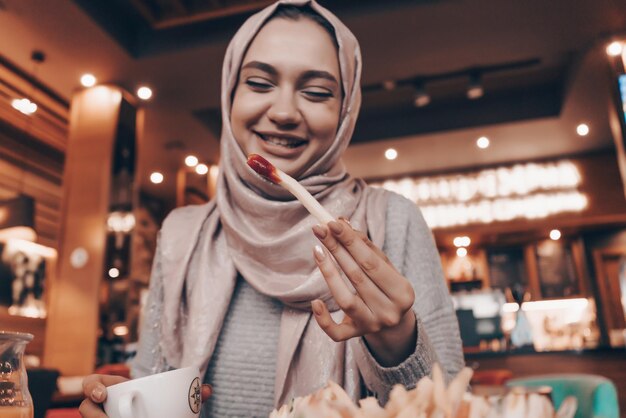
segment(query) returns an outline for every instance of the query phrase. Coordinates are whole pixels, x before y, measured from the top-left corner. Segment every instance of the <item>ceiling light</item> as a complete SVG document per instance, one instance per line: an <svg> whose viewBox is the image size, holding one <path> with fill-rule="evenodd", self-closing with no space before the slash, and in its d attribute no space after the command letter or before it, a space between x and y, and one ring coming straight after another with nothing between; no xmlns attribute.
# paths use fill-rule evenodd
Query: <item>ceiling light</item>
<svg viewBox="0 0 626 418"><path fill-rule="evenodd" d="M96 79L92 74L87 73L83 75L82 75L80 80L81 84L85 87L91 87L95 85L97 80Z"/></svg>
<svg viewBox="0 0 626 418"><path fill-rule="evenodd" d="M26 115L31 115L37 111L37 105L26 98L20 99L14 99L12 102L12 107Z"/></svg>
<svg viewBox="0 0 626 418"><path fill-rule="evenodd" d="M458 257L466 257L468 252L466 248L462 247L458 248L457 247L456 253Z"/></svg>
<svg viewBox="0 0 626 418"><path fill-rule="evenodd" d="M195 169L196 173L202 175L206 174L209 170L208 171L208 166L204 164L198 164Z"/></svg>
<svg viewBox="0 0 626 418"><path fill-rule="evenodd" d="M551 230L549 235L550 237L550 239L555 240L555 241L560 239L561 237L561 233L558 229L554 229L552 230Z"/></svg>
<svg viewBox="0 0 626 418"><path fill-rule="evenodd" d="M110 268L108 273L110 278L115 278L119 277L120 273L118 269L116 268Z"/></svg>
<svg viewBox="0 0 626 418"><path fill-rule="evenodd" d="M128 327L125 325L118 325L113 328L113 333L114 335L122 337L123 336L128 335L129 331Z"/></svg>
<svg viewBox="0 0 626 418"><path fill-rule="evenodd" d="M151 89L149 87L143 86L137 90L137 95L140 99L145 100L147 100L151 98L153 94Z"/></svg>
<svg viewBox="0 0 626 418"><path fill-rule="evenodd" d="M185 164L189 167L195 167L198 163L198 158L192 155L190 155L185 158Z"/></svg>
<svg viewBox="0 0 626 418"><path fill-rule="evenodd" d="M588 135L590 130L588 125L583 123L582 123L578 125L576 129L578 135L580 136L584 136Z"/></svg>
<svg viewBox="0 0 626 418"><path fill-rule="evenodd" d="M417 107L423 107L427 106L430 102L431 100L430 96L426 93L416 93L414 100L414 105Z"/></svg>
<svg viewBox="0 0 626 418"><path fill-rule="evenodd" d="M490 141L487 137L483 136L479 138L478 138L476 142L476 145L481 149L485 149L489 147L490 145Z"/></svg>
<svg viewBox="0 0 626 418"><path fill-rule="evenodd" d="M484 95L484 90L483 88L480 74L471 74L470 77L467 92L467 97L472 100L480 98Z"/></svg>
<svg viewBox="0 0 626 418"><path fill-rule="evenodd" d="M135 217L132 212L114 211L109 214L107 218L107 230L110 231L120 233L128 233L135 227L136 223Z"/></svg>
<svg viewBox="0 0 626 418"><path fill-rule="evenodd" d="M428 105L431 101L431 97L426 90L423 82L415 82L415 88L414 105L417 107L424 107Z"/></svg>
<svg viewBox="0 0 626 418"><path fill-rule="evenodd" d="M159 172L153 172L150 176L150 181L155 184L159 184L163 182L164 178L163 174Z"/></svg>
<svg viewBox="0 0 626 418"><path fill-rule="evenodd" d="M471 243L471 239L467 236L459 236L454 238L453 242L456 247L468 247Z"/></svg>
<svg viewBox="0 0 626 418"><path fill-rule="evenodd" d="M396 159L398 155L397 151L393 148L390 148L385 151L385 158L389 160L394 160Z"/></svg>
<svg viewBox="0 0 626 418"><path fill-rule="evenodd" d="M606 53L610 56L618 56L622 54L623 49L623 45L620 41L615 41L611 43L606 47Z"/></svg>

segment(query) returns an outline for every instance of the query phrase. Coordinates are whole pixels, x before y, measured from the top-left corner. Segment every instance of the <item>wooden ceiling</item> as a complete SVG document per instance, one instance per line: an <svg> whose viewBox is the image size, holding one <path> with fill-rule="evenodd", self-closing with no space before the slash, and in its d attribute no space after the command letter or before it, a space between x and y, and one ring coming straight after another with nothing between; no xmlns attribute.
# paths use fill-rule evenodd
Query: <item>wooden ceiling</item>
<svg viewBox="0 0 626 418"><path fill-rule="evenodd" d="M521 2L513 0L319 0L320 4L332 10L358 37L363 54L363 106L352 145L345 154L345 162L353 175L373 179L401 176L410 173L448 172L507 163L581 154L614 148L607 113L610 89L614 83L608 70L605 43L614 36L626 36L626 10L615 0L580 0L574 5L567 0ZM61 0L53 2L34 0L0 0L0 39L11 39L0 44L0 54L27 72L32 66L30 54L34 48L44 50L48 58L37 76L68 102L78 85L81 72L90 71L103 83L113 83L133 92L138 83L147 83L156 91L153 100L146 105L146 142L142 165L162 171L167 179L159 187L146 182L146 190L161 197L173 196L175 172L189 152L208 162L219 161L220 105L220 78L222 61L227 44L243 20L270 1L250 0ZM467 99L468 73L481 68L485 96L477 100ZM411 81L417 78L425 81L425 89L432 99L429 105L418 109L412 104L416 91ZM575 125L583 121L591 126L591 133L583 139L575 135ZM487 151L476 148L475 138L485 135L493 141ZM392 164L382 156L387 147L395 147L400 155ZM396 81L395 89L383 89L384 81Z"/></svg>
<svg viewBox="0 0 626 418"><path fill-rule="evenodd" d="M165 29L210 20L256 11L272 3L272 0L131 0L132 5L150 24L155 29Z"/></svg>

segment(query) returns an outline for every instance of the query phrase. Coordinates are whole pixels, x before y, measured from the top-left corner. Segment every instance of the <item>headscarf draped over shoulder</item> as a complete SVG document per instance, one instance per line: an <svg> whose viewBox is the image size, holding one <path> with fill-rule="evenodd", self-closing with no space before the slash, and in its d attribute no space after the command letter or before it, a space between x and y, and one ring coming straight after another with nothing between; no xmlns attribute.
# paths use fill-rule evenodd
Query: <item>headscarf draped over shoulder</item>
<svg viewBox="0 0 626 418"><path fill-rule="evenodd" d="M328 150L305 171L299 181L334 217L345 216L356 229L366 231L375 244L382 248L387 194L381 190L370 188L347 173L341 159L353 133L361 101L360 81L361 57L358 42L350 31L337 17L312 0L281 0L249 18L232 39L226 53L222 76L221 108L223 117L220 170L216 198L206 205L176 209L164 222L159 246L164 288L164 308L161 329L161 350L168 364L175 367L197 366L204 375L213 352L239 275L259 292L282 302L284 306L280 327L275 388L276 407L293 397L308 394L323 386L330 379L342 385L355 400L360 396L360 381L357 362L362 345L351 342L334 343L319 327L310 312L310 301L320 298L326 302L336 322L343 317L313 259L312 250L317 241L310 229L317 222L301 204L280 187L265 180L247 166L247 157L233 136L230 123L231 97L238 79L238 73L248 47L266 22L280 5L309 6L331 24L335 32L344 95L336 138Z"/></svg>

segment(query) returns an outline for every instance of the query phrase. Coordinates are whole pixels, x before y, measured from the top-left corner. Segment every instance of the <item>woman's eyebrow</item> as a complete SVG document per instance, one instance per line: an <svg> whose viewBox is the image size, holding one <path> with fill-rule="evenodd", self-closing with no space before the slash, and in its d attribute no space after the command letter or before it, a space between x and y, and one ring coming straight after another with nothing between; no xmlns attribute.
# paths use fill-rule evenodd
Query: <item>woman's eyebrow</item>
<svg viewBox="0 0 626 418"><path fill-rule="evenodd" d="M243 70L248 68L257 69L267 73L271 75L277 75L278 73L276 69L272 66L269 64L257 61L251 61L243 65L241 69Z"/></svg>
<svg viewBox="0 0 626 418"><path fill-rule="evenodd" d="M335 83L339 86L339 84L336 78L330 73L326 71L318 70L310 70L303 73L300 78L305 81L307 80L319 78L328 80Z"/></svg>

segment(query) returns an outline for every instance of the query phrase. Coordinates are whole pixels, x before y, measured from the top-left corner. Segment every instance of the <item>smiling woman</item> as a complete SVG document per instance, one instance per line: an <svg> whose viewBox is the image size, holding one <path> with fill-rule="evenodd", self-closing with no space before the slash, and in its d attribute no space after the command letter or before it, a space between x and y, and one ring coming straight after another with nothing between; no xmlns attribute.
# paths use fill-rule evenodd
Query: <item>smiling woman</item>
<svg viewBox="0 0 626 418"><path fill-rule="evenodd" d="M198 367L205 382L213 385L213 396L204 404L202 416L268 416L270 411L293 398L314 392L331 380L340 384L354 401L369 390L385 403L394 384L412 387L422 377L431 373L435 362L440 362L447 377L454 376L463 366L459 330L432 236L415 204L397 195L368 185L347 173L341 158L352 136L361 102L360 82L361 62L359 45L351 32L335 16L312 0L281 0L250 18L235 35L226 53L222 82L222 110L221 163L215 199L207 204L178 208L164 221L151 278L149 298L132 375L136 377L188 366ZM247 154L259 154L291 176L329 212L329 220L318 225L305 208L286 191L247 166ZM98 404L106 392L107 381L92 375L85 385L84 417L102 417Z"/></svg>

